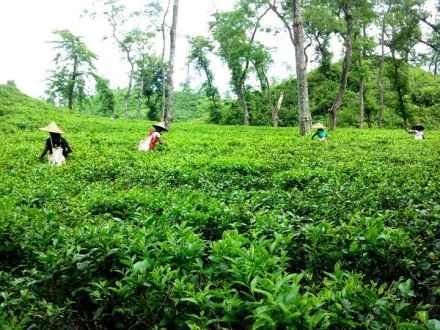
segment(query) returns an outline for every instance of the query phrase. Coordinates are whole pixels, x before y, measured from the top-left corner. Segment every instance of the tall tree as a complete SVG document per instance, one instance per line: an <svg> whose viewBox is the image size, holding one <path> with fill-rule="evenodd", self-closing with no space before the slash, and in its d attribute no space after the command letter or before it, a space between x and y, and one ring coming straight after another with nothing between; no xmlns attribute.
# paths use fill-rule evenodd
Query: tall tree
<svg viewBox="0 0 440 330"><path fill-rule="evenodd" d="M99 113L106 115L110 115L114 114L115 106L115 101L113 92L109 85L109 81L95 74L96 89L96 93L97 99L99 103Z"/></svg>
<svg viewBox="0 0 440 330"><path fill-rule="evenodd" d="M249 0L241 0L238 5L234 10L227 12L215 14L215 21L211 26L214 38L219 44L219 55L227 64L231 72L231 83L234 91L237 96L243 111L243 119L244 125L250 125L250 112L249 107L246 101L246 89L245 84L247 79L252 58L255 49L254 44L256 35L260 25L261 21L269 11L269 8L259 12L259 5Z"/></svg>
<svg viewBox="0 0 440 330"><path fill-rule="evenodd" d="M330 50L330 43L332 34L337 32L340 22L332 10L329 6L323 6L320 1L310 1L304 9L304 25L306 37L312 44L315 44L315 59L319 64L318 70L322 73L325 78L330 78L331 72L331 66L333 54Z"/></svg>
<svg viewBox="0 0 440 330"><path fill-rule="evenodd" d="M284 97L282 91L277 100L270 81L268 74L269 68L272 63L272 58L270 53L266 47L262 44L256 41L254 48L253 55L251 59L252 64L254 68L256 75L260 84L261 91L261 95L264 96L264 100L265 106L270 107L272 116L272 127L278 127L279 123L279 111Z"/></svg>
<svg viewBox="0 0 440 330"><path fill-rule="evenodd" d="M163 13L162 18L161 26L162 42L162 48L161 59L162 67L161 69L163 80L165 80L166 72L166 67L167 69L165 58L167 40L166 37L166 23L171 3L171 0L167 0L167 4ZM161 118L165 117L166 92L166 83L162 84L162 105Z"/></svg>
<svg viewBox="0 0 440 330"><path fill-rule="evenodd" d="M359 128L363 128L364 124L365 116L365 87L366 73L364 69L364 62L366 59L366 51L365 47L362 43L359 50L358 58L359 78ZM366 37L366 28L364 25L362 28L363 39L367 38Z"/></svg>
<svg viewBox="0 0 440 330"><path fill-rule="evenodd" d="M149 32L145 32L138 30L132 30L131 34L133 38L134 49L135 59L135 63L133 75L132 80L135 74L140 71L145 70L144 66L147 61L149 51L151 47L150 40L154 37L154 33ZM144 82L143 80L139 80L141 85L137 92L137 104L136 108L137 112L137 117L141 119L141 112L142 94L141 92L143 88L142 85Z"/></svg>
<svg viewBox="0 0 440 330"><path fill-rule="evenodd" d="M355 20L353 42L353 58L356 65L353 69L354 77L358 82L359 92L358 91L359 103L359 127L363 128L365 122L366 112L366 104L365 100L367 92L368 74L368 68L370 61L370 56L375 46L371 38L368 37L367 31L368 27L374 22L375 15L373 2L369 0L365 0L362 2L357 4L354 9L354 15L358 18ZM368 115L368 123L371 127L371 116Z"/></svg>
<svg viewBox="0 0 440 330"><path fill-rule="evenodd" d="M329 110L330 126L332 129L336 129L337 123L337 113L340 109L342 105L344 96L347 86L348 80L352 59L353 27L354 27L353 6L353 0L338 0L337 3L337 9L341 11L345 25L345 29L342 35L344 39L344 56L340 81L338 92L332 106Z"/></svg>
<svg viewBox="0 0 440 330"><path fill-rule="evenodd" d="M174 0L173 7L173 15L172 24L170 32L170 49L168 67L166 84L167 84L166 92L165 109L162 120L163 119L168 127L171 123L172 117L173 106L174 98L174 81L173 81L176 47L176 37L178 17L179 4L179 0Z"/></svg>
<svg viewBox="0 0 440 330"><path fill-rule="evenodd" d="M378 126L383 128L384 113L385 109L384 98L384 80L385 58L385 45L386 29L387 17L389 13L390 7L384 0L383 2L379 2L378 14L379 18L380 30L380 51L381 49L380 58L378 76L379 101L379 107Z"/></svg>
<svg viewBox="0 0 440 330"><path fill-rule="evenodd" d="M88 76L92 76L95 70L93 62L97 58L95 54L89 50L81 39L67 30L54 31L55 36L59 39L52 42L55 46L57 52L54 60L56 68L52 72L48 88L49 99L62 105L66 105L69 109L73 109L76 101L81 104L85 97L85 90L86 80Z"/></svg>
<svg viewBox="0 0 440 330"><path fill-rule="evenodd" d="M308 62L306 50L304 43L304 30L303 7L303 0L286 0L282 1L272 0L263 0L277 16L283 24L287 31L291 42L294 47L295 51L296 74L297 78L298 100L299 111L298 113L299 131L301 135L305 135L310 131L312 122L311 114L309 106L308 85L307 78L307 62Z"/></svg>
<svg viewBox="0 0 440 330"><path fill-rule="evenodd" d="M129 102L131 94L133 78L135 70L135 63L136 61L133 48L134 48L134 40L133 35L124 31L124 27L128 21L128 17L126 13L126 7L121 4L119 0L110 0L104 3L106 7L103 13L107 20L111 28L111 36L116 43L119 49L123 54L125 59L129 65L128 84L124 98L124 112L126 117L128 114Z"/></svg>
<svg viewBox="0 0 440 330"><path fill-rule="evenodd" d="M124 100L124 112L127 117L129 110L129 104L132 96L133 82L137 64L140 58L145 57L146 50L150 45L150 41L154 36L157 29L156 23L155 14L160 6L153 0L147 2L144 11L137 11L129 13L126 8L121 2L121 0L105 0L101 13L109 24L111 31L110 35L117 46L129 68L128 73L128 83L125 91ZM132 21L138 18L143 19L147 16L149 24L143 24L141 28L133 27ZM140 111L139 107L140 103L138 98L138 116ZM96 13L91 13L92 18L96 16Z"/></svg>
<svg viewBox="0 0 440 330"><path fill-rule="evenodd" d="M308 86L306 74L306 67L304 45L304 31L302 11L302 0L292 0L293 14L293 30L295 46L296 62L296 68L298 87L299 115L299 130L301 135L306 135L311 129L312 120L309 107Z"/></svg>
<svg viewBox="0 0 440 330"><path fill-rule="evenodd" d="M137 65L137 69L134 80L135 80L135 88L140 96L141 101L145 104L148 110L146 117L151 120L158 120L161 116L161 108L163 87L165 83L163 73L163 69L164 65L159 57L147 55L138 61Z"/></svg>
<svg viewBox="0 0 440 330"><path fill-rule="evenodd" d="M213 53L214 47L210 40L202 36L197 36L190 39L190 54L188 58L189 62L193 64L198 72L204 73L206 79L203 85L203 88L207 97L211 100L210 115L210 121L216 123L220 122L219 95L218 89L215 87L214 80L214 76L210 67L210 61L207 54Z"/></svg>
<svg viewBox="0 0 440 330"><path fill-rule="evenodd" d="M428 69L434 73L434 75L438 75L440 68L440 0L435 7L436 11L431 11L425 10L421 5L419 11L420 19L423 24L429 31L426 36L421 36L420 41L423 44L428 47L429 51L430 51L427 55Z"/></svg>
<svg viewBox="0 0 440 330"><path fill-rule="evenodd" d="M409 92L408 65L410 57L421 37L421 33L419 24L420 20L418 14L418 7L423 0L386 0L389 6L389 14L386 19L386 33L387 37L386 46L390 49L392 64L392 69L389 74L396 93L398 98L398 103L396 107L403 120L403 125L407 127L411 115L408 109L406 100Z"/></svg>

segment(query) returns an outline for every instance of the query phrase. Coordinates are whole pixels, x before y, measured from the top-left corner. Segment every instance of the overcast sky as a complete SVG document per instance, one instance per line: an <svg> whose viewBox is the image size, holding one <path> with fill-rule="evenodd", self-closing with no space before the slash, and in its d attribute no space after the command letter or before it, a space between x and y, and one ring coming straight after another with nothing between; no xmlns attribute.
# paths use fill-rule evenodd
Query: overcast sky
<svg viewBox="0 0 440 330"><path fill-rule="evenodd" d="M124 87L127 82L128 65L122 59L121 55L111 40L103 40L103 36L109 33L105 22L81 18L82 10L92 8L93 0L0 0L0 83L4 83L8 80L14 80L19 88L28 94L35 97L43 97L46 85L46 79L52 66L54 52L49 41L53 40L52 32L56 30L67 29L76 34L82 36L88 47L98 55L99 59L96 64L99 73L111 81L112 87ZM208 35L208 24L214 12L231 9L235 0L180 0L176 64L176 81L179 86L187 78L186 59L188 52L187 36L202 35ZM293 48L286 33L281 33L276 36L261 34L257 37L272 49L274 64L270 72L270 76L280 79L293 75L294 61ZM217 85L224 93L229 87L229 73L225 65L217 58L213 58L213 69ZM135 10L145 3L145 0L123 0L129 10ZM192 86L196 87L200 82L195 72L191 71ZM336 42L333 46L333 51L338 58L341 54L341 47ZM273 24L279 24L277 17L269 16L264 23Z"/></svg>

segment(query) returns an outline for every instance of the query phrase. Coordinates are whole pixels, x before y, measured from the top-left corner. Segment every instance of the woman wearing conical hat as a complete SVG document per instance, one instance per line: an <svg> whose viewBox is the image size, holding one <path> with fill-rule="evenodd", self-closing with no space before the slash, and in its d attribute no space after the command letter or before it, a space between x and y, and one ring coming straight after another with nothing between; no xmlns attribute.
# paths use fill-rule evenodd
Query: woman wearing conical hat
<svg viewBox="0 0 440 330"><path fill-rule="evenodd" d="M139 151L149 151L154 150L157 144L164 144L164 143L161 138L161 133L163 132L167 132L168 130L165 123L161 122L156 124L152 125L154 129L150 129L146 138L140 141L138 148Z"/></svg>
<svg viewBox="0 0 440 330"><path fill-rule="evenodd" d="M325 128L326 128L323 124L319 123L312 125L313 130L314 129L316 129L316 131L313 135L312 138L313 140L316 136L321 141L327 141L328 137L328 133Z"/></svg>
<svg viewBox="0 0 440 330"><path fill-rule="evenodd" d="M417 124L412 127L412 130L408 130L408 133L413 134L416 140L424 140L425 138L424 130L425 130L424 126L421 124Z"/></svg>
<svg viewBox="0 0 440 330"><path fill-rule="evenodd" d="M39 129L42 131L48 132L50 136L46 141L44 149L40 157L40 161L42 159L48 154L48 159L51 164L60 166L64 163L68 155L72 150L67 141L60 135L64 132L59 128L55 122L51 122L48 126Z"/></svg>

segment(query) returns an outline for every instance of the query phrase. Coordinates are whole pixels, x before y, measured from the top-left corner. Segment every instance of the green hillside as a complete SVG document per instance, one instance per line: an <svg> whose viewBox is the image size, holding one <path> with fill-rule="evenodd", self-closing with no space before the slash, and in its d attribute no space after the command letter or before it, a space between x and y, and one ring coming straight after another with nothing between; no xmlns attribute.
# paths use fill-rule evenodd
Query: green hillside
<svg viewBox="0 0 440 330"><path fill-rule="evenodd" d="M173 125L171 131L163 136L168 144L151 153L137 153L137 143L146 133L149 123L142 121L115 120L81 115L56 108L23 95L11 87L0 86L0 239L0 329L438 329L440 324L440 240L440 132L427 131L426 141L416 141L403 130L341 129L331 133L329 144L300 137L294 128L221 126L185 123ZM37 160L47 134L36 130L54 119L65 131L74 151L65 167L55 168Z"/></svg>

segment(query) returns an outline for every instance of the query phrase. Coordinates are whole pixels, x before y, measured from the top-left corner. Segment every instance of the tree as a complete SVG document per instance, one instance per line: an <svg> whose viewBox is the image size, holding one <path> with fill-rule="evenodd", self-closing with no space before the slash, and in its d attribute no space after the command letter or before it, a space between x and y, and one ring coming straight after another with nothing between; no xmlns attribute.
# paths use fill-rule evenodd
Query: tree
<svg viewBox="0 0 440 330"><path fill-rule="evenodd" d="M342 33L344 40L344 46L345 50L339 87L338 92L332 106L329 110L330 126L332 129L336 129L337 123L337 112L340 110L347 85L350 69L352 58L353 27L354 26L353 7L353 0L338 0L336 6L337 4L337 9L341 11L345 25L345 29Z"/></svg>
<svg viewBox="0 0 440 330"><path fill-rule="evenodd" d="M420 19L424 26L428 28L429 32L427 36L421 37L419 41L430 49L430 53L427 54L428 69L433 72L435 76L439 74L440 68L440 18L438 18L438 14L440 13L440 2L439 0L436 6L437 15L437 20L435 20L435 14L427 11L422 8L419 9L419 13Z"/></svg>
<svg viewBox="0 0 440 330"><path fill-rule="evenodd" d="M137 30L133 30L134 45L135 57L136 61L135 62L135 66L133 74L133 80L136 72L145 71L145 65L151 57L148 53L150 46L150 39L155 35L152 33L144 32ZM141 84L138 89L137 98L137 104L136 108L137 112L137 117L141 119L141 112L142 94L144 79L138 80Z"/></svg>
<svg viewBox="0 0 440 330"><path fill-rule="evenodd" d="M54 59L55 67L49 80L48 92L49 100L72 109L78 101L80 108L85 98L85 93L86 79L94 73L95 69L93 61L97 59L96 55L88 49L80 37L76 36L67 30L54 31L55 36L60 39L52 42L57 53Z"/></svg>
<svg viewBox="0 0 440 330"><path fill-rule="evenodd" d="M297 80L298 84L298 101L299 109L298 118L300 134L305 136L310 130L312 121L309 106L307 79L306 72L308 60L306 49L311 45L304 46L304 29L302 0L284 0L280 1L274 0L259 0L256 2L263 6L267 6L281 21L288 33L292 44L295 50ZM275 100L272 104L272 116L273 126L278 126L278 114L283 98L283 94L281 94L277 103Z"/></svg>
<svg viewBox="0 0 440 330"><path fill-rule="evenodd" d="M380 107L378 119L378 126L383 128L384 108L385 110L384 97L384 79L385 57L385 38L387 18L390 8L385 2L383 3L379 2L379 9L378 11L380 27L380 46L381 50L379 67L378 78L379 97Z"/></svg>
<svg viewBox="0 0 440 330"><path fill-rule="evenodd" d="M306 49L304 45L304 29L302 0L285 0L281 1L273 0L260 0L261 4L267 6L280 20L286 29L295 52L298 95L298 102L299 110L298 114L299 130L301 135L307 134L311 128L311 115L309 107L309 102L307 80L306 72L308 60ZM278 113L284 97L282 92L277 102L274 100L272 104L272 118L273 126L278 126Z"/></svg>
<svg viewBox="0 0 440 330"><path fill-rule="evenodd" d="M171 123L172 117L173 106L174 98L174 81L173 81L176 47L176 35L178 18L179 0L174 0L173 7L173 15L172 24L170 32L170 49L166 83L167 85L166 91L165 110L162 118L165 122L168 127Z"/></svg>
<svg viewBox="0 0 440 330"><path fill-rule="evenodd" d="M144 11L136 11L132 13L127 13L125 6L121 4L121 0L109 0L104 3L104 7L102 10L102 14L107 21L111 29L111 38L113 39L129 66L128 78L128 82L124 98L124 113L128 117L129 104L132 93L134 77L138 60L144 56L150 46L151 39L155 36L156 24L154 17L156 12L159 8L158 4L154 1L147 2ZM143 18L144 15L149 18L149 24L145 24L142 28L132 27L130 28L129 24L133 20L140 17ZM137 111L140 117L140 101L138 94Z"/></svg>
<svg viewBox="0 0 440 330"><path fill-rule="evenodd" d="M269 11L269 8L259 12L260 6L248 0L241 0L238 5L234 10L227 12L215 14L215 21L211 24L211 28L214 38L219 44L219 54L228 66L231 72L231 83L234 91L238 98L241 107L243 111L243 119L244 125L250 125L250 113L248 105L246 101L246 92L245 83L248 77L249 69L255 49L254 44L255 38L261 21Z"/></svg>
<svg viewBox="0 0 440 330"><path fill-rule="evenodd" d="M95 74L96 88L96 95L99 102L100 106L99 112L106 115L110 115L114 114L115 106L115 101L113 92L109 86L109 81Z"/></svg>
<svg viewBox="0 0 440 330"><path fill-rule="evenodd" d="M296 69L298 86L299 116L299 130L301 135L306 135L311 129L312 120L309 107L308 84L306 74L306 67L304 45L304 31L302 11L302 0L292 0L293 14L293 30L295 46L296 62Z"/></svg>
<svg viewBox="0 0 440 330"><path fill-rule="evenodd" d="M119 0L110 0L104 3L106 7L103 13L111 28L111 36L116 43L119 49L123 54L130 67L128 86L124 98L124 112L126 117L128 114L128 107L130 96L131 96L132 82L135 69L135 58L133 53L134 39L131 33L123 32L122 28L128 20L125 13L126 9L124 5L121 5Z"/></svg>
<svg viewBox="0 0 440 330"><path fill-rule="evenodd" d="M398 112L402 117L404 126L407 126L410 118L410 114L407 107L406 99L409 92L408 67L408 63L415 46L420 41L421 33L419 24L418 7L422 1L417 0L386 0L389 7L389 13L386 19L386 30L387 39L386 44L391 53L392 69L389 74L398 98L398 102L397 106Z"/></svg>
<svg viewBox="0 0 440 330"><path fill-rule="evenodd" d="M144 102L148 109L147 118L151 120L158 120L161 115L161 110L163 86L165 85L164 77L162 72L164 66L160 58L148 55L138 61L137 66L137 70L135 74L135 88L140 96L142 102Z"/></svg>
<svg viewBox="0 0 440 330"><path fill-rule="evenodd" d="M336 16L332 8L327 5L323 5L321 1L317 1L313 0L308 2L307 6L304 7L304 26L306 38L309 40L309 44L315 44L315 59L319 64L319 70L327 79L330 78L331 72L331 66L333 54L330 50L330 42L332 34L336 33L339 31L341 23L338 16Z"/></svg>
<svg viewBox="0 0 440 330"><path fill-rule="evenodd" d="M268 72L270 64L272 64L272 58L270 53L260 42L255 42L253 54L251 61L257 76L258 80L260 84L261 94L263 97L263 101L265 106L269 106L271 110L272 120L272 127L278 127L279 123L279 112L283 99L283 93L281 93L277 101L275 98L275 94L268 76Z"/></svg>
<svg viewBox="0 0 440 330"><path fill-rule="evenodd" d="M171 0L168 0L166 8L162 16L161 30L162 38L162 50L161 57L162 69L161 67L162 77L165 79L167 67L165 60L166 44L166 22L170 7L171 3ZM161 117L164 118L165 116L166 93L166 92L166 83L162 84L162 108Z"/></svg>
<svg viewBox="0 0 440 330"><path fill-rule="evenodd" d="M211 100L210 115L210 121L214 123L219 123L220 119L219 98L220 98L218 90L214 84L214 77L212 71L210 67L210 62L208 56L214 49L214 47L210 40L202 36L197 36L189 39L190 45L190 54L188 58L188 61L193 64L196 70L204 74L206 79L203 85L203 89L207 97Z"/></svg>
<svg viewBox="0 0 440 330"><path fill-rule="evenodd" d="M366 104L365 100L367 92L368 76L368 66L370 62L369 59L375 46L371 39L367 34L367 28L374 22L375 15L372 1L366 0L354 7L355 12L354 14L357 18L355 21L353 41L353 61L357 64L353 69L354 76L358 82L359 92L358 91L359 103L359 128L363 128L366 114ZM371 127L371 121L370 123L371 116L368 115L368 123Z"/></svg>

